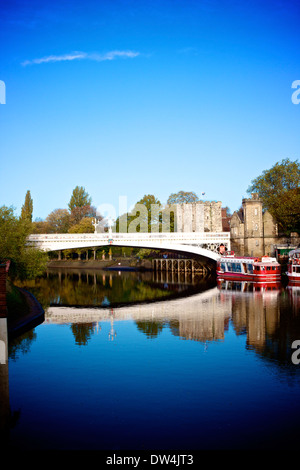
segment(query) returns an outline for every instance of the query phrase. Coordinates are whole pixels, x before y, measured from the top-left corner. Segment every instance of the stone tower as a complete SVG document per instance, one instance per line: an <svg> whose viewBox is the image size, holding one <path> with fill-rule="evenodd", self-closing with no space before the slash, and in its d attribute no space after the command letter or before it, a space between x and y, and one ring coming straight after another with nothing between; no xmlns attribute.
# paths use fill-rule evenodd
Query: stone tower
<svg viewBox="0 0 300 470"><path fill-rule="evenodd" d="M264 255L264 230L263 225L262 200L259 198L257 193L252 193L250 199L243 199L242 203L244 218L244 246L245 254L252 255L260 256Z"/></svg>

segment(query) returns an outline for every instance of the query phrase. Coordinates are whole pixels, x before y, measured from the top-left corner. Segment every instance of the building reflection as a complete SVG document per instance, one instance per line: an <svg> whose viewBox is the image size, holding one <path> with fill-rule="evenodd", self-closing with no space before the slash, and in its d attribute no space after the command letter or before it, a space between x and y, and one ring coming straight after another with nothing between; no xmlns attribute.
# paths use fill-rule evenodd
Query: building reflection
<svg viewBox="0 0 300 470"><path fill-rule="evenodd" d="M149 339L158 338L166 328L173 335L185 341L194 341L206 346L215 342L226 341L226 333L231 328L237 336L245 336L245 346L267 363L271 363L278 370L283 369L292 376L296 370L291 361L291 346L294 340L300 339L300 288L292 286L284 288L279 284L261 284L223 281L212 287L204 283L202 291L188 295L184 289L180 297L163 299L147 302L142 301L127 305L111 306L112 291L107 286L128 287L128 296L130 293L131 283L118 284L117 279L124 275L119 273L95 274L96 278L96 285L91 276L87 278L82 275L76 286L83 282L98 288L100 284L105 287L100 303L78 308L77 304L67 306L54 303L45 310L45 323L69 325L77 346L87 346L97 335L97 341L111 341L122 335L122 329L119 322L128 320L134 321L138 331ZM7 347L7 331L6 318L2 318L0 342L4 347L0 352L0 416L1 434L6 433L12 420L9 401ZM33 329L16 339L8 348L9 356L12 361L18 351L25 355L37 335ZM168 285L176 286L176 282L169 279L154 279L151 273L145 273L152 287L168 282ZM141 276L134 279L135 284L144 282L146 277ZM201 278L200 283L205 281Z"/></svg>
<svg viewBox="0 0 300 470"><path fill-rule="evenodd" d="M295 371L291 362L291 346L293 341L300 338L300 328L299 287L293 287L283 288L281 284L268 283L264 284L229 282L223 282L218 286L222 297L227 299L232 298L232 324L237 335L246 335L246 346L248 350L253 350L261 357L268 361L275 362L279 367L286 366L290 367L291 372Z"/></svg>
<svg viewBox="0 0 300 470"><path fill-rule="evenodd" d="M243 282L224 281L218 284L222 298L231 298L232 306L232 323L237 335L246 333L247 337L247 346L261 351L264 347L268 338L275 334L280 322L280 304L278 300L281 292L281 283L263 284L259 284Z"/></svg>
<svg viewBox="0 0 300 470"><path fill-rule="evenodd" d="M88 308L78 310L78 308L53 306L48 309L45 316L45 322L52 323L83 322L87 324L110 321L116 322L126 320L134 320L139 330L144 333L149 337L153 337L157 336L161 333L162 329L168 327L174 335L179 336L183 339L205 342L219 340L223 340L225 336L225 332L228 328L231 315L231 299L220 299L220 294L218 288L214 287L200 293L171 300L138 304L113 308L109 307L102 307L98 309Z"/></svg>
<svg viewBox="0 0 300 470"><path fill-rule="evenodd" d="M103 306L98 308L88 308L81 309L69 307L51 306L46 312L45 321L50 323L83 322L89 325L113 321L113 331L117 322L123 320L134 320L138 329L148 337L153 338L159 336L164 328L169 328L172 334L182 339L201 342L206 344L210 342L224 340L228 330L231 325L237 336L246 336L246 347L255 351L262 356L271 357L279 361L290 362L290 349L292 341L300 338L299 302L300 296L299 288L289 288L285 289L279 284L272 284L256 285L252 283L224 282L215 287L196 294L167 300L114 307Z"/></svg>

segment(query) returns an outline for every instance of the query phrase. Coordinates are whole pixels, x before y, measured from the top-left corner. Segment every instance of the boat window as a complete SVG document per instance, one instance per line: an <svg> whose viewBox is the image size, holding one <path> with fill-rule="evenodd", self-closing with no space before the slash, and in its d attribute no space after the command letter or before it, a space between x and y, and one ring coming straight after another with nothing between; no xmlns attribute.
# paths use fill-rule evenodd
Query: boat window
<svg viewBox="0 0 300 470"><path fill-rule="evenodd" d="M232 263L232 271L235 272L241 272L241 264L239 263Z"/></svg>
<svg viewBox="0 0 300 470"><path fill-rule="evenodd" d="M225 271L225 267L226 269L225 263L221 263L220 266L222 271Z"/></svg>
<svg viewBox="0 0 300 470"><path fill-rule="evenodd" d="M230 272L232 271L232 268L231 263L228 263L227 266L227 271Z"/></svg>
<svg viewBox="0 0 300 470"><path fill-rule="evenodd" d="M240 263L236 263L236 272L241 272L242 271L242 267Z"/></svg>
<svg viewBox="0 0 300 470"><path fill-rule="evenodd" d="M252 264L248 264L247 267L247 269L249 273L253 273L253 265Z"/></svg>
<svg viewBox="0 0 300 470"><path fill-rule="evenodd" d="M267 271L270 271L272 269L270 268L272 267L268 266L266 267Z"/></svg>

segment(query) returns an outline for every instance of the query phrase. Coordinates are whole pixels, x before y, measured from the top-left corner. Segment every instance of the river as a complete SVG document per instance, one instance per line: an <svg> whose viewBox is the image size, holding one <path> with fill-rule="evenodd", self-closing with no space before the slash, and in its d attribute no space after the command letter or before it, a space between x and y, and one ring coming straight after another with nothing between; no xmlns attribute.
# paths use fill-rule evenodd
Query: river
<svg viewBox="0 0 300 470"><path fill-rule="evenodd" d="M267 449L295 449L298 444L298 428L300 420L300 370L293 341L300 339L300 288L277 285L256 286L250 283L216 283L215 279L162 273L113 272L92 270L81 271L56 269L39 279L24 286L35 295L45 310L45 318L42 323L9 343L9 361L8 366L10 423L8 446L13 449L83 449L136 450Z"/></svg>

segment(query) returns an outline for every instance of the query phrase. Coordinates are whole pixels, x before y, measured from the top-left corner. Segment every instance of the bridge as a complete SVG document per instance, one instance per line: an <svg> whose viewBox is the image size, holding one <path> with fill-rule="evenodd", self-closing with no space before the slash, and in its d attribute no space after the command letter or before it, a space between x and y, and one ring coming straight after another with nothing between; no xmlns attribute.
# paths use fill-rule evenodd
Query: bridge
<svg viewBox="0 0 300 470"><path fill-rule="evenodd" d="M138 232L130 233L114 233L110 230L109 232L98 233L56 234L33 234L28 237L27 244L38 248L44 251L54 251L81 248L95 248L107 246L114 246L140 248L169 251L203 257L210 261L215 262L220 258L219 249L221 245L225 246L226 251L230 251L230 232L183 232L167 233L163 232L157 233L142 233Z"/></svg>

